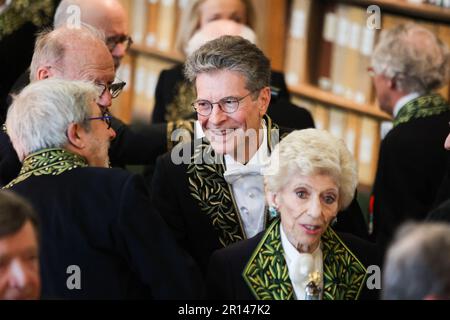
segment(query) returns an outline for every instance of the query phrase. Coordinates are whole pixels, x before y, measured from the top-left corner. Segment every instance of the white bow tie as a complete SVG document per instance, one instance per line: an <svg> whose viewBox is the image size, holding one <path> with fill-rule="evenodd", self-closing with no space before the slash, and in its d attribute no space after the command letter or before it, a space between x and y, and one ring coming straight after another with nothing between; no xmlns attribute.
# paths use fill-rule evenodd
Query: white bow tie
<svg viewBox="0 0 450 320"><path fill-rule="evenodd" d="M224 172L224 177L227 183L232 184L242 177L251 176L261 176L261 171L262 167L261 166L253 165L247 165L245 166L240 166L235 168L229 169Z"/></svg>

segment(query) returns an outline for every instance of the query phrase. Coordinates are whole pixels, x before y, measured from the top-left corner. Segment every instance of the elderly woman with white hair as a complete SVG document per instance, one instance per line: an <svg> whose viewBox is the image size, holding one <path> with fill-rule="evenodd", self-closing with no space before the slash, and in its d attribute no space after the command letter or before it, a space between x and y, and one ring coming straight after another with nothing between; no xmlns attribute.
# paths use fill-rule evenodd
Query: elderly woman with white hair
<svg viewBox="0 0 450 320"><path fill-rule="evenodd" d="M377 290L366 290L367 266L378 263L378 255L374 246L361 239L349 234L335 232L331 226L339 211L345 208L351 203L357 183L357 170L355 161L343 142L324 131L316 129L308 129L293 132L284 138L276 147L270 158L271 163L265 175L266 197L270 214L277 217L265 231L252 238L215 252L211 258L207 281L208 297L213 299L310 300L325 299L338 300L342 299L377 298Z"/></svg>

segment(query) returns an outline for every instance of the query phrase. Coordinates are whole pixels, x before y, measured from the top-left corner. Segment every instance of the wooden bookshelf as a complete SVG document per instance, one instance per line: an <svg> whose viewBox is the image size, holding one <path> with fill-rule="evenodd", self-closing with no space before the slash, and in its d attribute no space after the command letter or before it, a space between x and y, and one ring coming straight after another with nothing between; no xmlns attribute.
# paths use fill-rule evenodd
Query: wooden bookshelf
<svg viewBox="0 0 450 320"><path fill-rule="evenodd" d="M377 105L362 105L355 102L351 100L336 95L330 92L321 89L315 86L308 84L303 84L295 86L290 86L289 89L291 93L313 100L317 101L324 104L339 108L344 110L351 111L364 115L367 115L382 121L392 120L392 117L386 113L378 109Z"/></svg>
<svg viewBox="0 0 450 320"><path fill-rule="evenodd" d="M429 4L418 4L406 1L407 0L334 0L344 3L365 7L372 5L376 5L380 7L382 11L399 14L411 17L420 18L442 23L450 23L450 9Z"/></svg>
<svg viewBox="0 0 450 320"><path fill-rule="evenodd" d="M181 63L185 60L181 54L171 52L167 52L156 49L150 48L143 45L133 44L131 48L131 53L134 55L138 55L142 54L146 55L150 57L153 57L175 63Z"/></svg>

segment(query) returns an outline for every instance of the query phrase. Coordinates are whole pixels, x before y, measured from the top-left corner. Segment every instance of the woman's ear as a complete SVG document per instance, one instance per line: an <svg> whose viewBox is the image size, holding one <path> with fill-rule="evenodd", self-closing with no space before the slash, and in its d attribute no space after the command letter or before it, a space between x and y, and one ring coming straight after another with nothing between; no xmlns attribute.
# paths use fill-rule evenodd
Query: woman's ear
<svg viewBox="0 0 450 320"><path fill-rule="evenodd" d="M77 149L83 149L85 146L85 140L84 138L85 134L85 130L80 125L75 123L71 123L68 128L67 131L67 135L69 143L71 146Z"/></svg>
<svg viewBox="0 0 450 320"><path fill-rule="evenodd" d="M266 190L266 200L269 206L271 206L277 209L278 207L278 203L277 194L274 192L273 192Z"/></svg>

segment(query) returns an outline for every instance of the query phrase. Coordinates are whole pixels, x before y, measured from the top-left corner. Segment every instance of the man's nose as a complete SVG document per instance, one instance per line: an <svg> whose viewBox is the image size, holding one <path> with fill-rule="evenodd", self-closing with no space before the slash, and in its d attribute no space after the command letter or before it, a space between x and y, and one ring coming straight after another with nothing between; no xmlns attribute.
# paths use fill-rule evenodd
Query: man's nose
<svg viewBox="0 0 450 320"><path fill-rule="evenodd" d="M218 104L213 104L212 107L211 113L208 118L208 121L214 124L219 124L227 119L227 114L224 112L222 110L219 106Z"/></svg>
<svg viewBox="0 0 450 320"><path fill-rule="evenodd" d="M30 278L30 274L25 265L20 261L13 261L10 267L9 274L9 283L11 287L20 288L22 288L26 286Z"/></svg>
<svg viewBox="0 0 450 320"><path fill-rule="evenodd" d="M109 90L105 90L103 94L97 99L97 104L98 104L100 108L105 109L109 108L112 104L112 96Z"/></svg>

